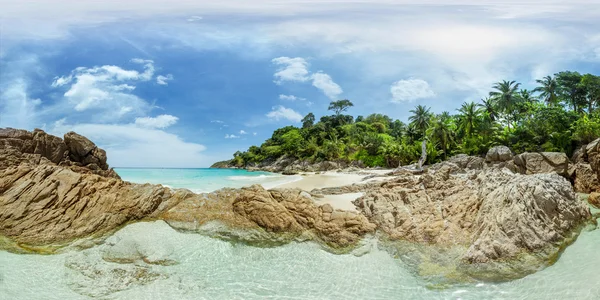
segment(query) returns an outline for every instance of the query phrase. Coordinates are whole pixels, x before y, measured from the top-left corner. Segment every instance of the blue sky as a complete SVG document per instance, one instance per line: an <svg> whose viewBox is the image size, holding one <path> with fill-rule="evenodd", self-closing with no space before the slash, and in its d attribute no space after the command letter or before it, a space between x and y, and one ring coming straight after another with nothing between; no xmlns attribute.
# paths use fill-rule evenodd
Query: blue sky
<svg viewBox="0 0 600 300"><path fill-rule="evenodd" d="M530 89L538 78L566 69L600 74L600 4L596 1L499 1L383 1L312 1L113 1L86 3L82 1L35 1L0 0L0 127L40 128L57 135L73 130L89 137L108 151L111 166L152 167L205 167L215 161L230 158L232 153L263 142L278 126L299 125L299 120L310 111L319 116L326 115L329 101L348 98L356 105L348 112L354 116L381 113L406 121L410 109L419 104L430 106L434 112L453 111L465 101L476 101L485 96L494 82L505 79L517 80Z"/></svg>

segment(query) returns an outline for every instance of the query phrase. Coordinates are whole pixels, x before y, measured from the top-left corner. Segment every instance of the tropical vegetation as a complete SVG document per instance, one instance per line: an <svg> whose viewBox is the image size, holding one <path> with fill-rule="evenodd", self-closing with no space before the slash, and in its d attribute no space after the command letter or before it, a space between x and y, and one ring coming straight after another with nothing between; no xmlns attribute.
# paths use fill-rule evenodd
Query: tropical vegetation
<svg viewBox="0 0 600 300"><path fill-rule="evenodd" d="M246 167L276 160L284 156L311 162L326 161L360 161L367 166L395 167L415 163L420 158L422 141L427 140L427 163L434 163L456 154L483 155L494 145L507 145L516 152L556 151L571 154L576 147L600 137L600 76L569 71L565 71L537 80L537 87L531 90L523 89L521 84L512 80L503 80L493 85L487 98L481 99L480 103L465 102L455 111L435 114L426 106L418 105L413 109L407 123L377 113L355 117L345 114L354 104L348 99L330 102L329 108L334 114L317 119L312 112L303 117L301 127L289 126L277 129L261 146L251 146L247 151L235 153L230 165Z"/></svg>

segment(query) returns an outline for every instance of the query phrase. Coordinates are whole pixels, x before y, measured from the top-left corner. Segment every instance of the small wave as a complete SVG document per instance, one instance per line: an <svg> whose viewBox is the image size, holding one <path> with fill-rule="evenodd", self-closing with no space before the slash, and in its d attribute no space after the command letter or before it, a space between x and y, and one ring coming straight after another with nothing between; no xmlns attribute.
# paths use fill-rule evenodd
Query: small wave
<svg viewBox="0 0 600 300"><path fill-rule="evenodd" d="M241 181L252 181L261 180L265 179L282 177L282 175L260 175L256 176L231 176L227 177L228 180Z"/></svg>

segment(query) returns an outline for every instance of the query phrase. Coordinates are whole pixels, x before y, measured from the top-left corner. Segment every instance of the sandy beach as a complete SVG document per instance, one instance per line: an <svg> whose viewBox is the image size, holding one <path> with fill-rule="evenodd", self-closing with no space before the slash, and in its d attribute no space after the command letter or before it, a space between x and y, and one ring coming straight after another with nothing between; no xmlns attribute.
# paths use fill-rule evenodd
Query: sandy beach
<svg viewBox="0 0 600 300"><path fill-rule="evenodd" d="M381 169L379 170L367 170L355 173L327 172L319 174L313 173L301 173L302 179L300 180L284 184L277 186L277 188L299 188L306 191L310 191L315 189L344 186L359 183L363 183L372 181L381 180L381 178L374 178L366 180L362 180L369 175L382 175L390 172L392 169ZM329 204L335 209L340 209L352 211L357 211L352 201L362 196L364 193L346 193L348 194L332 195L325 195L324 198L314 198L315 203L320 205L325 204Z"/></svg>

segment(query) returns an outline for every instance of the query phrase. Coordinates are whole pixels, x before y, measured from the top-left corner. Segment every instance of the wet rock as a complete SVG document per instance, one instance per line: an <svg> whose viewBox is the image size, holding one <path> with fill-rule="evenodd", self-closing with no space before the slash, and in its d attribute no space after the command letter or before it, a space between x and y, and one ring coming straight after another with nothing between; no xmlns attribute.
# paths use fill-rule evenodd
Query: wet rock
<svg viewBox="0 0 600 300"><path fill-rule="evenodd" d="M590 204L596 208L600 209L600 193L598 192L594 192L589 195L588 200L589 204Z"/></svg>

